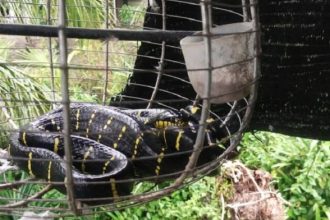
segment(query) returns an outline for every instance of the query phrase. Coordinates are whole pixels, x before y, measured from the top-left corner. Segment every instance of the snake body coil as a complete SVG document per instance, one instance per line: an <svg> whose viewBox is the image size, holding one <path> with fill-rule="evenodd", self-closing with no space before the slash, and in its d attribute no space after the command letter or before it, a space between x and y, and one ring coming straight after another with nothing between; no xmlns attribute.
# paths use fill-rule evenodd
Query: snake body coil
<svg viewBox="0 0 330 220"><path fill-rule="evenodd" d="M130 194L133 184L128 182L124 183L118 183L114 184L115 179L116 180L124 179L130 176L131 170L126 157L118 151L115 151L108 147L97 144L93 141L88 139L75 136L71 136L74 152L72 152L73 158L74 160L84 156L82 152L86 152L86 149L93 150L108 160L111 158L111 161L105 170L95 170L90 173L82 171L81 166L74 166L72 170L72 175L75 183L74 192L77 199L96 198L111 198L106 200L85 202L90 204L107 203L112 202L116 197ZM63 193L66 193L66 189L63 183L66 182L66 164L62 157L52 151L45 148L35 147L27 147L18 142L19 136L18 132L11 137L10 153L13 157L13 159L17 165L33 176L44 179L50 182L60 182L63 184L55 185L54 187ZM98 166L94 163L85 163L86 171L93 169ZM49 137L49 142L44 143L52 146L53 142L52 137L59 138L57 135ZM63 142L58 145L59 150L63 152ZM21 158L26 158L26 160L22 160ZM100 182L104 182L104 184L99 184Z"/></svg>
<svg viewBox="0 0 330 220"><path fill-rule="evenodd" d="M107 199L94 201L84 201L90 204L108 203L121 196L130 195L134 183L128 179L139 177L157 177L165 174L166 178L161 177L155 180L177 177L184 168L192 151L196 136L196 130L192 127L196 124L196 120L183 112L179 111L164 109L130 110L121 110L116 108L91 104L71 104L70 109L71 134L73 165L74 195L79 199L100 198L107 197ZM62 116L63 108L58 108L38 118L11 135L9 151L15 163L30 174L51 182L65 182L66 168L64 157L64 138L62 132L64 122ZM222 149L214 146L203 150L198 164L204 164L222 153ZM54 185L54 187L64 193L66 192L65 185Z"/></svg>

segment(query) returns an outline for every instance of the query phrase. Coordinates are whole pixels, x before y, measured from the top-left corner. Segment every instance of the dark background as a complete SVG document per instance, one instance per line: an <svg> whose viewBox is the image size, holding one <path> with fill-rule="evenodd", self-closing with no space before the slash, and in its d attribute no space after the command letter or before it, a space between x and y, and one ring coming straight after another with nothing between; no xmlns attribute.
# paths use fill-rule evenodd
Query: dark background
<svg viewBox="0 0 330 220"><path fill-rule="evenodd" d="M262 30L262 44L261 71L262 77L259 82L258 98L252 120L249 127L250 130L269 130L290 135L328 140L330 139L330 14L330 0L298 0L294 1L280 0L259 0L260 21ZM154 85L157 75L144 71L135 71L122 94L121 100L130 100L129 95L149 99L153 89L141 87L137 84L145 84ZM166 14L192 17L200 20L200 7L166 0ZM162 77L160 87L193 99L195 94L190 85L170 77ZM172 17L166 20L168 30L201 30L201 23ZM243 21L238 16L221 11L213 11L213 20L215 24L223 24ZM160 57L161 47L156 45L144 42L138 51L138 55L144 55ZM158 66L158 60L141 57L136 60L135 69L152 69ZM144 28L162 28L162 22L161 17L153 14L146 14ZM167 47L164 58L183 62L182 54L180 50ZM181 63L165 62L165 69L186 68ZM157 100L168 99L177 99L179 98L160 91L157 95ZM241 4L241 0L212 0L213 3ZM187 75L184 70L167 74L187 79ZM231 10L240 11L238 7L218 5ZM167 44L178 46L180 42L167 42ZM126 104L120 103L121 106L133 107ZM134 104L134 107L144 107L139 105ZM148 11L153 11L150 6ZM218 106L212 106L215 110ZM157 5L161 6L160 0Z"/></svg>

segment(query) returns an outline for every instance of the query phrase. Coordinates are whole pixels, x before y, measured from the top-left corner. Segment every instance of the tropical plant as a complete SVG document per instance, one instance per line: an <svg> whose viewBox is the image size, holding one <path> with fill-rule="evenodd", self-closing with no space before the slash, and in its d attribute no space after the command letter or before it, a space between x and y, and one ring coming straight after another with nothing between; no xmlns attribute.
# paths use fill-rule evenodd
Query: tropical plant
<svg viewBox="0 0 330 220"><path fill-rule="evenodd" d="M10 23L38 24L44 25L48 24L52 25L57 23L58 17L58 10L59 0L22 0L18 1L1 1L1 7L3 11L9 11L9 18L3 17L0 21ZM85 0L69 0L66 5L67 11L68 25L76 27L100 27L104 26L105 16L105 1L97 0L93 1ZM113 20L111 18L112 14L109 12L109 21Z"/></svg>
<svg viewBox="0 0 330 220"><path fill-rule="evenodd" d="M291 205L287 207L287 212L289 219L312 219L323 220L330 219L330 165L329 161L330 155L330 142L291 137L272 133L258 132L259 133L245 135L243 139L240 157L243 162L249 166L260 168L269 171L274 178L274 184L283 196Z"/></svg>
<svg viewBox="0 0 330 220"><path fill-rule="evenodd" d="M115 220L134 219L144 219L157 220L166 219L170 220L175 219L185 220L192 219L218 219L221 213L221 209L219 209L217 197L215 193L215 178L211 177L205 177L199 181L174 192L172 195L145 204L130 208L125 209L121 211L107 212L93 216L96 219L111 219ZM135 187L135 191L150 189L151 184L145 183L140 183ZM154 190L157 190L158 185Z"/></svg>
<svg viewBox="0 0 330 220"><path fill-rule="evenodd" d="M0 113L0 121L8 121L9 117L13 120L19 125L26 122L29 119L37 115L39 115L50 110L50 104L47 93L48 89L27 75L20 69L13 66L8 65L4 64L0 64L0 102L2 110ZM0 52L0 63L5 63L9 54L7 50L2 49ZM0 41L1 48L9 48L12 43L9 41Z"/></svg>

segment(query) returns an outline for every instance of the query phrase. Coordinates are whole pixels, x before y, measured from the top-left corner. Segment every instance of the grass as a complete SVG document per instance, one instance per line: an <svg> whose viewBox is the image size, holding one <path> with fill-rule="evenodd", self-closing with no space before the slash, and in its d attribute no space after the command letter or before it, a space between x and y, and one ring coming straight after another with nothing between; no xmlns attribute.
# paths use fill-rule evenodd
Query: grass
<svg viewBox="0 0 330 220"><path fill-rule="evenodd" d="M48 11L47 5L47 1L33 0L22 0L18 1L14 1L2 2L1 7L5 8L9 8L12 14L13 18L0 17L0 22L7 23L39 24L43 25L48 24L56 24L58 16L58 7L59 1L57 0L51 1L50 10L50 20L48 20L47 10ZM66 2L67 10L68 25L75 27L82 27L91 28L104 25L105 17L106 17L104 7L105 9L104 1L75 0L71 0ZM109 13L110 21L112 16L111 12Z"/></svg>
<svg viewBox="0 0 330 220"><path fill-rule="evenodd" d="M307 219L322 220L330 219L330 142L293 137L267 132L258 132L254 134L249 133L244 135L244 137L239 148L240 154L238 158L248 166L253 168L266 170L272 174L275 187L281 194L291 205L286 207L286 211L288 219L297 220L303 220ZM220 189L216 188L215 177L205 177L205 178L181 190L177 191L170 196L144 205L124 210L111 213L105 213L104 215L116 220L129 219L220 219L221 213L221 208L218 202L220 198L214 193ZM220 187L222 191L227 194L232 186L228 185Z"/></svg>
<svg viewBox="0 0 330 220"><path fill-rule="evenodd" d="M249 133L244 135L243 141L239 147L240 152L239 159L252 168L266 170L272 174L274 186L291 205L286 207L287 219L298 220L312 219L319 220L325 220L330 218L330 180L329 176L330 172L330 164L328 160L330 153L330 142L313 140L287 136L268 132L258 132L254 134ZM195 183L175 192L171 195L149 203L120 211L108 212L93 216L96 219L110 218L114 220L133 219L220 219L221 213L221 207L219 203L219 189L216 183L215 177L206 177ZM232 186L230 185L219 186L224 193L229 193ZM142 185L142 187L147 187L147 185Z"/></svg>
<svg viewBox="0 0 330 220"><path fill-rule="evenodd" d="M280 191L282 195L291 205L287 207L287 212L289 219L310 219L321 220L330 219L330 164L329 160L330 156L330 142L292 137L271 133L259 132L253 135L251 134L244 136L240 155L241 160L248 166L264 169L272 174L276 188Z"/></svg>

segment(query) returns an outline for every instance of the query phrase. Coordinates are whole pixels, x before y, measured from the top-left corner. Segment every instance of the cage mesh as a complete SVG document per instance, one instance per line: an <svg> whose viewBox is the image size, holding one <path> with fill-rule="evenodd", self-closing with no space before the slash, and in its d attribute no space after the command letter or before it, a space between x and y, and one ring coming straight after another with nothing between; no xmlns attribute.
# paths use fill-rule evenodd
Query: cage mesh
<svg viewBox="0 0 330 220"><path fill-rule="evenodd" d="M1 159L0 208L1 212L21 217L25 211L41 212L49 211L55 216L83 215L120 209L162 197L210 173L221 165L221 161L231 153L239 143L242 133L248 124L256 96L256 85L259 69L259 37L255 40L256 53L251 59L254 63L253 82L248 96L239 100L222 104L211 104L209 96L203 99L196 95L187 76L187 71L184 60L175 56L179 53L182 58L179 40L199 30L203 30L206 46L211 38L210 27L218 24L210 14L232 14L236 20L253 22L253 32L259 34L256 1L247 2L243 1L238 4L226 4L215 1L180 1L170 0L139 2L132 5L120 5L120 1L77 1L26 0L0 2L0 31L2 35L0 41L0 129ZM134 175L118 180L110 178L107 183L97 182L89 184L108 184L109 188L121 183L133 183L132 191L126 195L113 198L93 197L78 199L74 188L83 183L76 182L72 176L72 154L69 108L74 103L86 104L95 103L105 106L115 106L121 110L148 109L160 108L178 111L188 105L200 106L201 110L198 126L194 127L197 136L189 153L189 162L175 173L164 174L164 182L162 175L158 176L139 177ZM66 176L65 181L56 182L34 177L32 172L24 172L11 162L12 158L8 153L9 137L31 121L63 105L63 131L60 132L64 139ZM205 143L207 130L206 125L209 118L217 122L218 128L224 131L216 144L224 149L222 154L213 159L196 166L195 164ZM176 5L198 8L198 14L191 14L189 10L180 12L165 10ZM86 201L99 201L103 199L112 201L99 205L85 205ZM38 160L32 153L30 158L19 158L30 166L33 160ZM66 194L55 189L57 185L66 186ZM180 23L190 22L191 26L180 28ZM183 153L179 151L165 156L174 157ZM51 158L38 158L49 165ZM156 64L146 68L140 62ZM145 161L147 157L127 159ZM142 45L148 45L149 50L143 52ZM178 25L168 29L173 22ZM206 70L211 74L211 66ZM210 57L211 51L204 55Z"/></svg>

